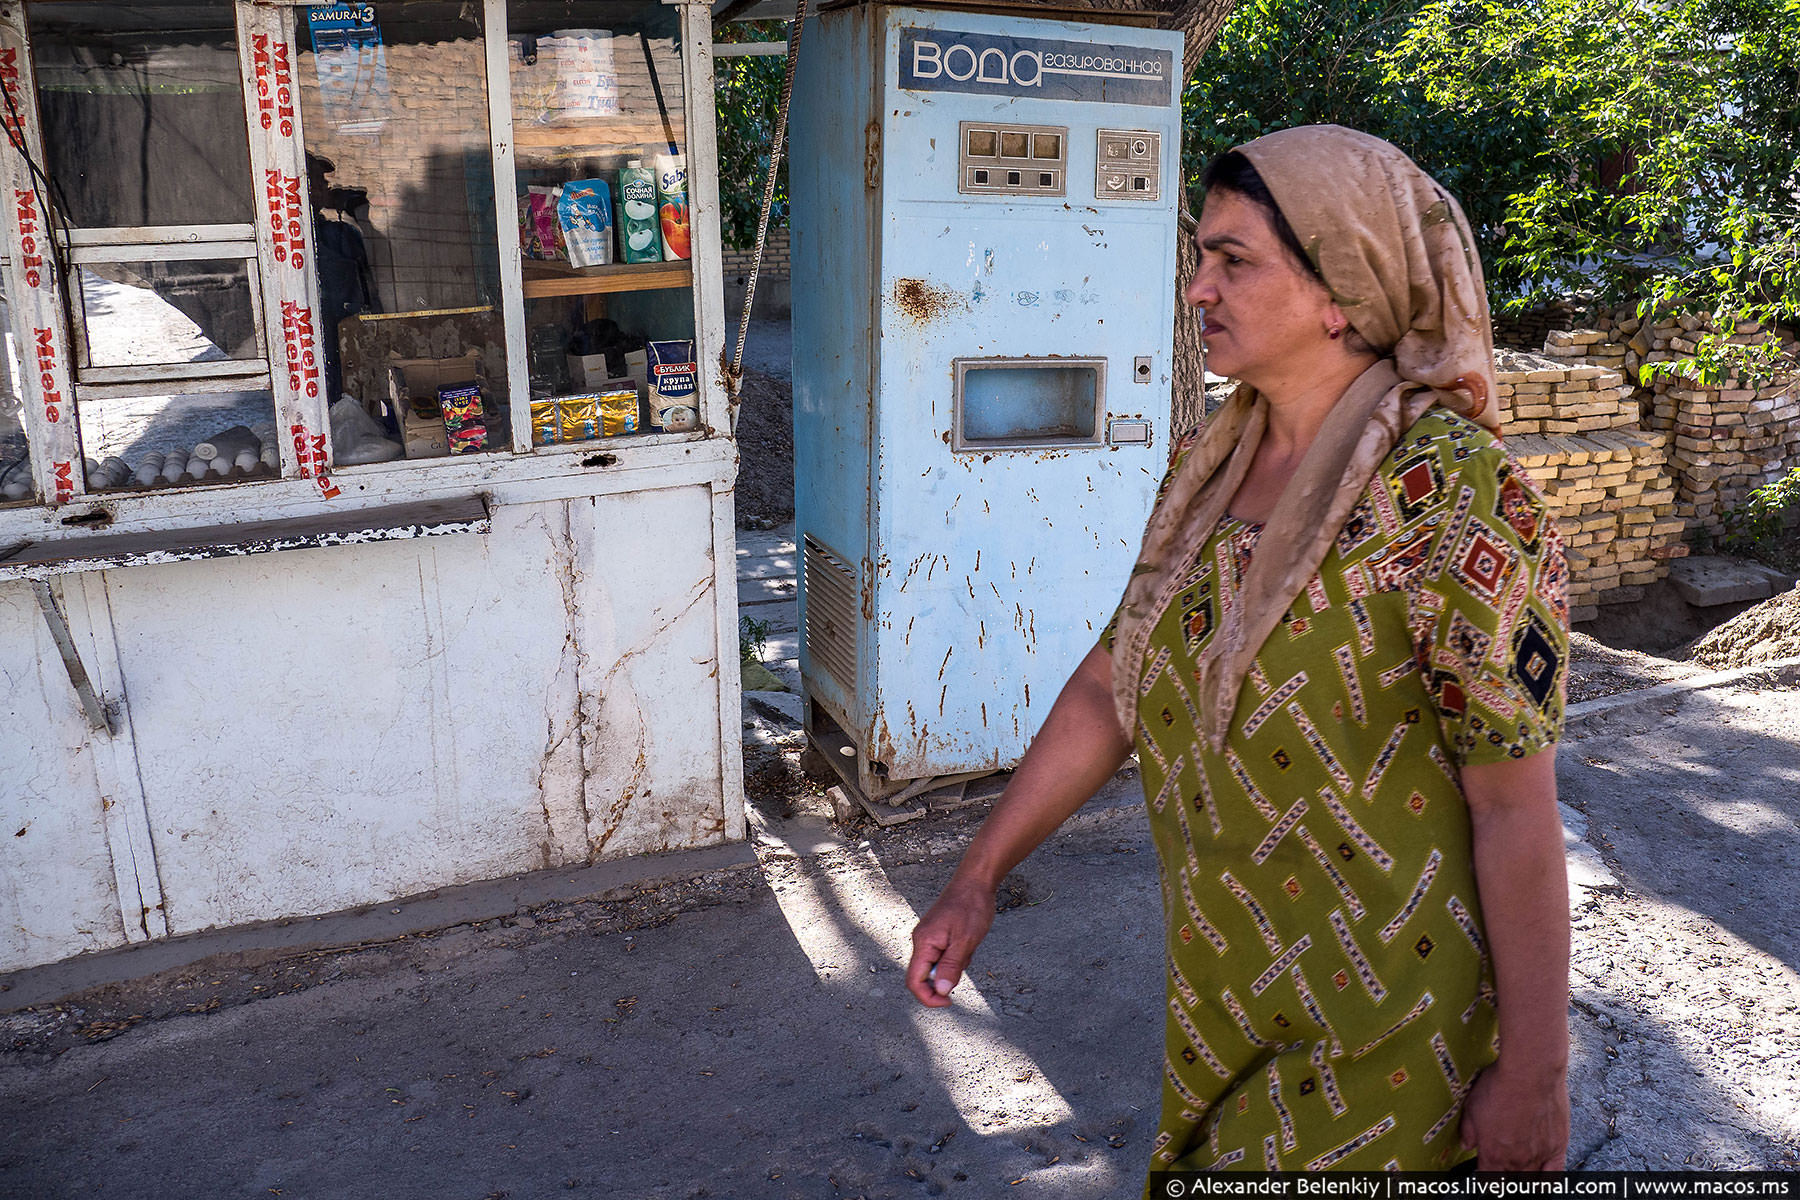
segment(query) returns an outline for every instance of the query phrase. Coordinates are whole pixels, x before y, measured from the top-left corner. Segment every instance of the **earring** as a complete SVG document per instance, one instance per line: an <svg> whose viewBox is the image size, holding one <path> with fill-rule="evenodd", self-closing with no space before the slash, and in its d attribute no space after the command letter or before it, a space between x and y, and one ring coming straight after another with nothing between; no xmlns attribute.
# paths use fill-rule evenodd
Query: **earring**
<svg viewBox="0 0 1800 1200"><path fill-rule="evenodd" d="M1343 332L1343 327L1331 327L1328 332L1330 339L1335 340L1339 339Z"/></svg>

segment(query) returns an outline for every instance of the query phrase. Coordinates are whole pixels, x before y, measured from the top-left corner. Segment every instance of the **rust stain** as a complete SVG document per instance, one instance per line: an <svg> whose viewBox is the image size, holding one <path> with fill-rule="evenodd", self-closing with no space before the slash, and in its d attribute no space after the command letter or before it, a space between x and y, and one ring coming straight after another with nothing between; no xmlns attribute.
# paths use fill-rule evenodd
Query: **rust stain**
<svg viewBox="0 0 1800 1200"><path fill-rule="evenodd" d="M938 676L942 682L948 662L953 654L954 646L947 648Z"/></svg>
<svg viewBox="0 0 1800 1200"><path fill-rule="evenodd" d="M941 688L940 692L939 715L943 716L947 694L947 684Z"/></svg>
<svg viewBox="0 0 1800 1200"><path fill-rule="evenodd" d="M988 712L984 701L980 706L983 727L986 728L988 725Z"/></svg>
<svg viewBox="0 0 1800 1200"><path fill-rule="evenodd" d="M1028 708L1031 702L1030 697L1030 691L1029 684L1028 682L1024 684L1024 702Z"/></svg>
<svg viewBox="0 0 1800 1200"><path fill-rule="evenodd" d="M974 570L977 574L980 570L981 551L978 547L976 554Z"/></svg>
<svg viewBox="0 0 1800 1200"><path fill-rule="evenodd" d="M896 281L894 289L894 303L901 313L918 326L929 325L954 310L965 306L962 295L955 291L917 278L901 278Z"/></svg>

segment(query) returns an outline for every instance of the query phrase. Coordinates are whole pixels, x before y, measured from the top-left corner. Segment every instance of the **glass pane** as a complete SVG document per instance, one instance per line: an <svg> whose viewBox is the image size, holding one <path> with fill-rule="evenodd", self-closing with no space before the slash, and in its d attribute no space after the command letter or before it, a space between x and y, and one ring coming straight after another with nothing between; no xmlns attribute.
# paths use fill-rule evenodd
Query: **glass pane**
<svg viewBox="0 0 1800 1200"><path fill-rule="evenodd" d="M226 360L252 360L264 357L255 324L251 269L248 260L182 260L176 261L87 264L78 275L86 367L159 365Z"/></svg>
<svg viewBox="0 0 1800 1200"><path fill-rule="evenodd" d="M486 48L479 4L421 2L320 6L297 10L298 74L307 151L313 242L311 257L321 295L320 337L330 397L348 396L369 420L353 419L343 426L365 436L337 438L341 413L333 413L334 442L338 465L379 460L383 441L401 443L410 457L445 455L452 449L509 449L504 335L499 332L499 266L486 86ZM478 361L480 413L459 402L451 411L450 426L488 430L482 437L450 438L458 429L442 427L435 436L409 435L392 399L391 368L404 361L441 360L449 371L471 351ZM432 372L417 367L409 373L415 382Z"/></svg>
<svg viewBox="0 0 1800 1200"><path fill-rule="evenodd" d="M280 472L273 398L268 390L255 391L93 398L78 401L78 422L90 491L128 490L271 478Z"/></svg>
<svg viewBox="0 0 1800 1200"><path fill-rule="evenodd" d="M245 115L231 4L149 2L124 6L83 3L33 4L27 6L48 167L71 224L84 228L249 222L253 214Z"/></svg>
<svg viewBox="0 0 1800 1200"><path fill-rule="evenodd" d="M658 431L676 432L695 427L691 372L679 369L694 358L685 128L678 12L671 7L631 3L573 3L514 0L508 5L510 74L515 114L516 178L524 272L534 445ZM637 419L627 419L628 391L639 397Z"/></svg>
<svg viewBox="0 0 1800 1200"><path fill-rule="evenodd" d="M4 354L0 356L0 504L27 503L35 499L35 483L30 459L17 371L17 359L13 337L10 332L4 332ZM5 316L6 305L0 301L0 319Z"/></svg>

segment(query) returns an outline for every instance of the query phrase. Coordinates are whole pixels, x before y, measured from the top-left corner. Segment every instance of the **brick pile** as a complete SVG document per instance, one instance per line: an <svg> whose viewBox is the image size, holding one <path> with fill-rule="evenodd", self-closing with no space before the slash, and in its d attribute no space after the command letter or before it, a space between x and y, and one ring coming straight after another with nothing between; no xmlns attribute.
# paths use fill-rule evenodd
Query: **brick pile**
<svg viewBox="0 0 1800 1200"><path fill-rule="evenodd" d="M1688 553L1681 537L1685 524L1674 516L1676 494L1668 468L1668 434L1642 429L1637 407L1620 372L1599 366L1501 350L1496 355L1497 382L1508 449L1542 489L1568 548L1571 621L1593 620L1600 605L1641 600L1646 586L1666 576L1668 560Z"/></svg>
<svg viewBox="0 0 1800 1200"><path fill-rule="evenodd" d="M1567 331L1589 321L1586 305L1578 300L1559 298L1527 309L1496 313L1492 321L1495 346L1534 352L1544 345L1547 335L1553 331Z"/></svg>
<svg viewBox="0 0 1800 1200"><path fill-rule="evenodd" d="M761 279L790 277L790 237L788 228L772 226L768 231L760 274ZM727 281L742 283L747 280L754 255L754 245L747 248L726 247L723 252L722 272Z"/></svg>

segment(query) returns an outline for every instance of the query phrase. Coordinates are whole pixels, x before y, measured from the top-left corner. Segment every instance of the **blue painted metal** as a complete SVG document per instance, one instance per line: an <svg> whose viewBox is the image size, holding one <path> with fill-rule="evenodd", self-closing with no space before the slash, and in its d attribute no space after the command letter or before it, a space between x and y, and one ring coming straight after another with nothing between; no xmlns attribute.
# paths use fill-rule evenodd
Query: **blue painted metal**
<svg viewBox="0 0 1800 1200"><path fill-rule="evenodd" d="M1169 423L1179 138L1179 73L1170 69L1148 105L1141 79L1108 87L1072 70L1033 88L988 85L983 93L900 88L903 47L928 29L941 49L965 33L974 46L1038 47L1017 63L1028 79L1047 42L1104 47L1108 60L1181 61L1180 36L1164 31L863 4L815 16L805 36L790 119L797 531L851 568L855 631L821 627L821 578L801 579L802 671L811 708L847 733L865 794L882 796L909 779L1014 766L1075 665L1092 645L1121 593L1165 460ZM1101 378L1059 381L1053 370L985 384L986 420L1029 412L1039 383L1044 407L1078 415L1096 386L1104 402L1098 444L954 449L956 360L1005 357L1052 369L1068 358L1099 360ZM1066 195L1024 197L958 194L960 121L1068 127ZM1096 199L1096 136L1102 128L1161 133L1159 202ZM1151 424L1149 445L1105 445L1107 418L1141 418ZM819 640L843 635L835 672L821 664ZM1050 97L1132 93L1133 103ZM1141 383L1133 369L1140 355L1152 365Z"/></svg>

